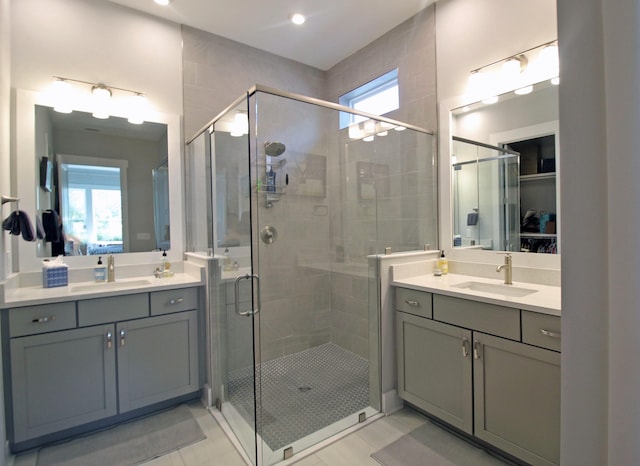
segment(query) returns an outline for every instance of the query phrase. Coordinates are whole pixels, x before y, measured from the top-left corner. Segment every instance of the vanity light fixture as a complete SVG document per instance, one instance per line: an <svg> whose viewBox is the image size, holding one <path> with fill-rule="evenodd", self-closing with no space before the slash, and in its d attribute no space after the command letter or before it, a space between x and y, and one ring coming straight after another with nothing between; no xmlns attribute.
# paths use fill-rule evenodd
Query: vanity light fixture
<svg viewBox="0 0 640 466"><path fill-rule="evenodd" d="M515 90L514 93L517 95L525 95L530 93L533 91L533 87L534 86L530 85Z"/></svg>
<svg viewBox="0 0 640 466"><path fill-rule="evenodd" d="M297 25L301 25L305 23L306 19L306 18L303 14L299 13L294 13L290 15L290 19L293 24Z"/></svg>
<svg viewBox="0 0 640 466"><path fill-rule="evenodd" d="M111 98L112 94L111 90L101 83L93 86L91 90L93 97L93 117L100 119L108 119L110 115Z"/></svg>
<svg viewBox="0 0 640 466"><path fill-rule="evenodd" d="M242 112L238 112L234 115L234 119L231 125L230 136L235 137L240 137L244 135L248 134L248 118L246 113Z"/></svg>
<svg viewBox="0 0 640 466"><path fill-rule="evenodd" d="M103 83L96 83L63 77L55 76L51 89L54 110L59 112L70 113L77 105L76 99L82 98L81 94L75 91L72 82L91 87L91 95L86 95L85 99L91 99L91 112L95 118L108 119L112 110L112 105L119 106L121 113L128 115L129 122L133 124L142 124L149 111L147 99L144 94L138 91L107 85ZM131 95L116 102L113 96L114 91L124 92Z"/></svg>
<svg viewBox="0 0 640 466"><path fill-rule="evenodd" d="M154 0L155 3L162 6L168 6L171 2L173 0Z"/></svg>
<svg viewBox="0 0 640 466"><path fill-rule="evenodd" d="M52 98L54 99L54 111L61 113L71 113L73 110L73 100L72 96L73 90L71 84L67 81L63 79L55 79L51 87Z"/></svg>
<svg viewBox="0 0 640 466"><path fill-rule="evenodd" d="M512 91L519 93L528 93L529 86L541 81L552 80L553 85L560 81L557 78L559 74L557 40L553 40L503 59L494 62L471 71L468 80L468 96L477 100L481 100L486 103L493 102L493 96Z"/></svg>

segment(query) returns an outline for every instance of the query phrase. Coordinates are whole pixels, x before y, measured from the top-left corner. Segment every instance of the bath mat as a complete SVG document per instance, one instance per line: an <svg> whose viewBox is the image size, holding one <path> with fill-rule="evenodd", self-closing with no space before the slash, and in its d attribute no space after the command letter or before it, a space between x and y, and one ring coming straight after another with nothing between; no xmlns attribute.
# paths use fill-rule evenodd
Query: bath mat
<svg viewBox="0 0 640 466"><path fill-rule="evenodd" d="M465 466L469 465L480 466L504 466L508 464L494 456L434 424L429 421L380 450L370 456L384 466Z"/></svg>
<svg viewBox="0 0 640 466"><path fill-rule="evenodd" d="M40 449L38 453L37 466L80 466L95 465L128 466L136 465L206 438L188 407L182 404L176 408L156 414L83 437L73 439L65 443L48 446Z"/></svg>

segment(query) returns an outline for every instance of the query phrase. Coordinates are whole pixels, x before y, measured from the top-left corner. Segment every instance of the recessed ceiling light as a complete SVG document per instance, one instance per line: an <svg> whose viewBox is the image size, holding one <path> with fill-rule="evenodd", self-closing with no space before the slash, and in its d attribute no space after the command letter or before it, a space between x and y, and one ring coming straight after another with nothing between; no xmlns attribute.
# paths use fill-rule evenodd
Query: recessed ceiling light
<svg viewBox="0 0 640 466"><path fill-rule="evenodd" d="M290 16L290 18L291 22L297 25L299 25L303 24L306 20L305 16L303 14L297 13L295 13Z"/></svg>
<svg viewBox="0 0 640 466"><path fill-rule="evenodd" d="M156 4L163 6L166 6L170 4L172 0L154 0Z"/></svg>

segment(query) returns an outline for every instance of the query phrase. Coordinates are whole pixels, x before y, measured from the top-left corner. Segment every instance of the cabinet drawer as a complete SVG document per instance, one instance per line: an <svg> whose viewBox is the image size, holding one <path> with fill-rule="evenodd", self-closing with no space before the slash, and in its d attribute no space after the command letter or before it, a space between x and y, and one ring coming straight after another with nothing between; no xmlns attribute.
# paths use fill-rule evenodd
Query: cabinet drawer
<svg viewBox="0 0 640 466"><path fill-rule="evenodd" d="M432 297L431 293L404 288L395 287L395 308L400 311L428 318L432 318Z"/></svg>
<svg viewBox="0 0 640 466"><path fill-rule="evenodd" d="M527 311L522 311L522 342L556 351L561 351L561 317L543 314Z"/></svg>
<svg viewBox="0 0 640 466"><path fill-rule="evenodd" d="M76 327L76 323L75 302L64 302L9 309L9 329L10 337L14 337L55 331L69 329Z"/></svg>
<svg viewBox="0 0 640 466"><path fill-rule="evenodd" d="M139 318L145 317L149 317L149 299L147 293L82 300L78 302L78 318L79 326L87 326Z"/></svg>
<svg viewBox="0 0 640 466"><path fill-rule="evenodd" d="M184 288L178 289L154 292L151 293L150 301L151 305L151 315L160 315L189 310L193 310L198 308L198 288Z"/></svg>
<svg viewBox="0 0 640 466"><path fill-rule="evenodd" d="M474 301L440 295L434 295L433 304L433 319L470 329L515 340L520 340L520 310L512 308Z"/></svg>

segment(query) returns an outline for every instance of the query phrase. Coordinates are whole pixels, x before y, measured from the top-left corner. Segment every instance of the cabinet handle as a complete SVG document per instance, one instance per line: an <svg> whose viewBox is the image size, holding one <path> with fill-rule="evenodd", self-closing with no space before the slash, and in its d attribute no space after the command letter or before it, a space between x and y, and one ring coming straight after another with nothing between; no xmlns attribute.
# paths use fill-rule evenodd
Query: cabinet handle
<svg viewBox="0 0 640 466"><path fill-rule="evenodd" d="M561 333L557 332L553 332L545 329L541 329L540 332L542 334L549 337L554 338L561 338Z"/></svg>
<svg viewBox="0 0 640 466"><path fill-rule="evenodd" d="M37 318L32 319L32 323L47 323L50 321L56 320L55 319L55 315L51 315L49 316L45 316Z"/></svg>
<svg viewBox="0 0 640 466"><path fill-rule="evenodd" d="M108 331L106 335L107 345L107 349L111 349L113 344L113 335L111 331Z"/></svg>
<svg viewBox="0 0 640 466"><path fill-rule="evenodd" d="M169 300L169 304L172 305L179 304L183 302L184 300L184 298L173 298Z"/></svg>
<svg viewBox="0 0 640 466"><path fill-rule="evenodd" d="M473 347L474 359L478 360L481 356L480 352L481 344L479 341L475 340L473 344Z"/></svg>
<svg viewBox="0 0 640 466"><path fill-rule="evenodd" d="M121 347L125 346L125 339L126 333L124 329L121 329L119 333L120 337L120 345Z"/></svg>
<svg viewBox="0 0 640 466"><path fill-rule="evenodd" d="M412 300L405 300L405 303L411 306L418 307L420 305L418 301Z"/></svg>
<svg viewBox="0 0 640 466"><path fill-rule="evenodd" d="M462 351L463 357L467 357L469 354L469 342L468 338L463 338L462 341Z"/></svg>

